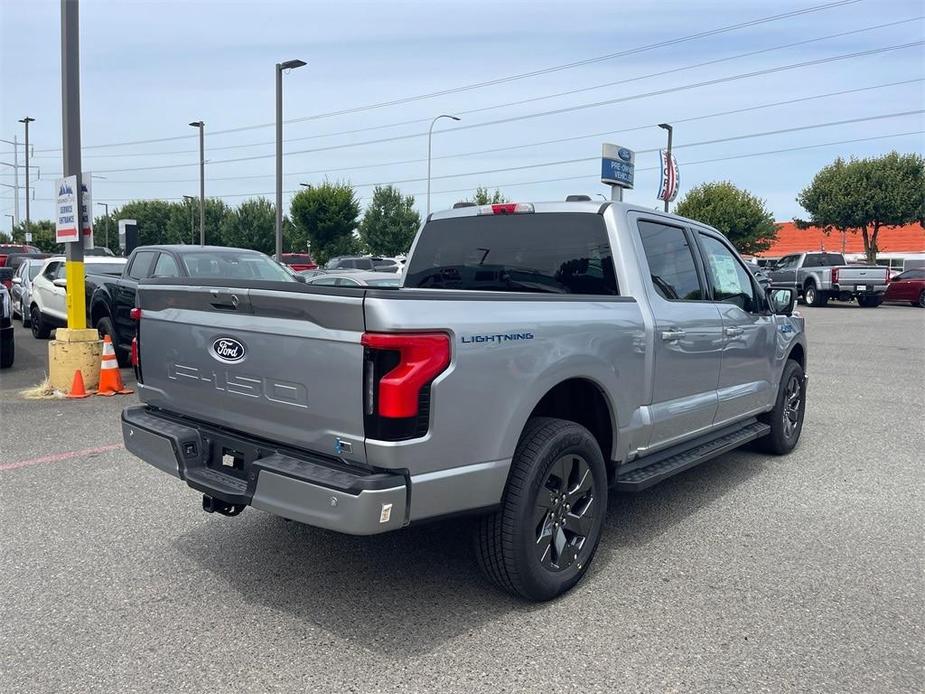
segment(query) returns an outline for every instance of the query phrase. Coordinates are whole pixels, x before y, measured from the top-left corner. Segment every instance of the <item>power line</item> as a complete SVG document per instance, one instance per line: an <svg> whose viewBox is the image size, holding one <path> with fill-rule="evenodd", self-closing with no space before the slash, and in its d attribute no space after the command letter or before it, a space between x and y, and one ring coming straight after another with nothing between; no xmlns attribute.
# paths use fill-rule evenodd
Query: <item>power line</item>
<svg viewBox="0 0 925 694"><path fill-rule="evenodd" d="M448 128L441 132L446 133L485 127L541 117L594 108L653 96L657 96L730 82L812 66L905 49L925 44L923 40L861 51L769 68L637 94L546 111L530 113L491 121ZM423 133L409 134L287 152L287 156L343 149L404 140L421 137ZM198 166L198 161L189 163L97 170L97 173L119 173L135 171L145 171ZM209 161L210 165L241 162L272 158L275 154L268 154Z"/></svg>
<svg viewBox="0 0 925 694"><path fill-rule="evenodd" d="M725 57L600 84L498 104L465 110L454 110L457 115L468 115L587 92L643 80L651 79L721 63L730 62L762 54L784 50L819 42L895 26L925 19L924 15L914 17L813 38ZM287 143L325 138L430 122L431 118L423 118L320 134L284 139ZM149 156L159 156L179 154L192 154L190 149L167 151L90 155L94 157L120 158ZM252 143L215 146L210 146L210 152L273 145L275 140Z"/></svg>
<svg viewBox="0 0 925 694"><path fill-rule="evenodd" d="M446 95L459 93L520 80L650 51L776 21L859 3L863 0L836 0L836 1L738 23L624 50L613 53L485 81L468 84L452 88L329 112L285 120L286 124L320 119L378 109ZM190 135L185 135L133 141L84 146L83 150L135 144L143 144L190 139ZM232 133L274 126L275 122L211 131L211 135ZM60 152L60 148L36 151L51 151Z"/></svg>
<svg viewBox="0 0 925 694"><path fill-rule="evenodd" d="M859 93L894 86L902 86L925 81L925 76L907 80L885 83L768 103L684 118L665 118L676 125L713 118L761 110L784 105L789 105L836 96ZM481 150L454 153L432 157L432 160L440 160L510 151L534 147L602 137L654 128L658 124L653 123L643 125L521 144ZM425 158L383 162L342 167L290 172L286 176L300 176L375 168L425 162ZM109 183L195 183L200 179L187 179L110 180ZM210 177L210 181L248 180L271 178L276 174L258 174L221 177Z"/></svg>

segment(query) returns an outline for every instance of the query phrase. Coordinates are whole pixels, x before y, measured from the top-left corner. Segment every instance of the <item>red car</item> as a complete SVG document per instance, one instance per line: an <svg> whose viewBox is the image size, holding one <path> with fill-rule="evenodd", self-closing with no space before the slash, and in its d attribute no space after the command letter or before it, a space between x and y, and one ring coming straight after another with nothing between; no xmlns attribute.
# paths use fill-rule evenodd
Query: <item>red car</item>
<svg viewBox="0 0 925 694"><path fill-rule="evenodd" d="M925 309L925 268L917 268L908 270L891 279L883 298L884 302L908 302Z"/></svg>
<svg viewBox="0 0 925 694"><path fill-rule="evenodd" d="M0 244L0 267L6 266L8 255L15 254L39 253L41 251L34 246L22 244Z"/></svg>
<svg viewBox="0 0 925 694"><path fill-rule="evenodd" d="M281 256L281 261L290 267L294 271L312 270L317 268L317 265L309 254L301 253L283 253Z"/></svg>

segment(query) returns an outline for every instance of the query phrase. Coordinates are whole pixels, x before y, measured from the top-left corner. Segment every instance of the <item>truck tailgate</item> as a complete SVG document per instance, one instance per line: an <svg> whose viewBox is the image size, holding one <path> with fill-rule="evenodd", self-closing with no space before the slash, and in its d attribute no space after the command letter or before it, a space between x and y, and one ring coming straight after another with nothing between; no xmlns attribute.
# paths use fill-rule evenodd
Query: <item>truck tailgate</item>
<svg viewBox="0 0 925 694"><path fill-rule="evenodd" d="M140 309L139 346L142 381L139 385L140 400L152 406L276 442L333 455L342 451L348 459L365 462L362 402L363 349L360 341L364 326L362 290L317 288L303 285L238 288L155 282L139 284L137 304Z"/></svg>
<svg viewBox="0 0 925 694"><path fill-rule="evenodd" d="M886 285L888 282L888 269L884 267L872 266L856 266L847 265L837 267L836 283L845 288L851 288L855 285L874 286Z"/></svg>

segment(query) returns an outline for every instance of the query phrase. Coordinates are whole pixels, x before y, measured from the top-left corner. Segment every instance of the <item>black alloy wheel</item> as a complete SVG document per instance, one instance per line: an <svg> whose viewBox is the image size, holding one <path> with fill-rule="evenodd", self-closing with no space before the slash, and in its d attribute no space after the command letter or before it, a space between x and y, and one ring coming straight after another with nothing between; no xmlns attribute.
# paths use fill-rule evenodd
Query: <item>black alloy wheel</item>
<svg viewBox="0 0 925 694"><path fill-rule="evenodd" d="M537 500L535 513L536 527L536 555L543 567L553 571L559 571L569 568L574 564L585 544L592 529L596 511L594 479L589 464L579 454L569 454L556 461L550 469L545 482Z"/></svg>

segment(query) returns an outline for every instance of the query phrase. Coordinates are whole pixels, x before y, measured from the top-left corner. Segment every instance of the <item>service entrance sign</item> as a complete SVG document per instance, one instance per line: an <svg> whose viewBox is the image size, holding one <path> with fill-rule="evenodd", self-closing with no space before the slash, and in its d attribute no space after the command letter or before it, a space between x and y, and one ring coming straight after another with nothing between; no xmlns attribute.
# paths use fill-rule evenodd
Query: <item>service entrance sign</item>
<svg viewBox="0 0 925 694"><path fill-rule="evenodd" d="M69 176L56 180L56 186L57 190L55 239L57 243L64 243L77 241L80 237L78 230L80 226L76 189L77 185L77 176Z"/></svg>
<svg viewBox="0 0 925 694"><path fill-rule="evenodd" d="M81 185L82 189L81 202L81 224L83 243L85 249L94 249L92 209L92 191L91 182L92 178L89 172L81 173Z"/></svg>
<svg viewBox="0 0 925 694"><path fill-rule="evenodd" d="M602 164L601 181L606 184L618 186L622 188L632 189L634 184L635 153L627 148L615 144L604 143L602 147Z"/></svg>

